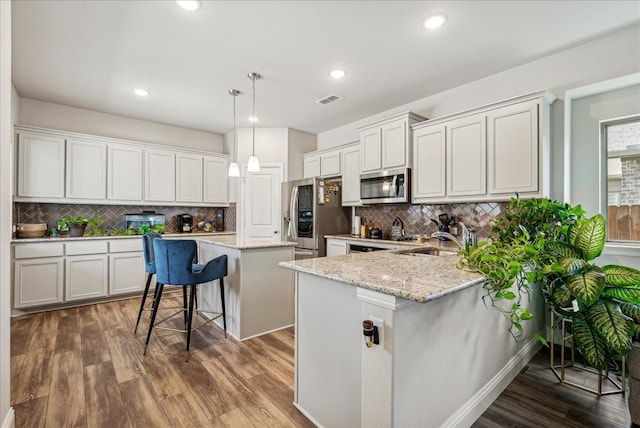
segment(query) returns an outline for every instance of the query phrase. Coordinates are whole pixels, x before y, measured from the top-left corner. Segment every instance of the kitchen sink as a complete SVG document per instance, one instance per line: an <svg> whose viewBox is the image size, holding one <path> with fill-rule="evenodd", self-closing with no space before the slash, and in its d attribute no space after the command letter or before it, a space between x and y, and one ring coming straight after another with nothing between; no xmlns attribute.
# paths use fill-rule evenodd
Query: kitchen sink
<svg viewBox="0 0 640 428"><path fill-rule="evenodd" d="M395 252L396 254L403 255L418 257L439 256L454 256L458 254L458 252L454 250L448 250L432 247L421 247L419 248L403 249Z"/></svg>

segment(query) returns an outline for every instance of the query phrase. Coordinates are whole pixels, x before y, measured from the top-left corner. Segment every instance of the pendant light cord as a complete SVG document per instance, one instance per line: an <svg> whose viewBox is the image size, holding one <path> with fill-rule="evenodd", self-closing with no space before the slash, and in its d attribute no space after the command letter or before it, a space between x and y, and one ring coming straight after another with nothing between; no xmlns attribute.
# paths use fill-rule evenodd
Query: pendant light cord
<svg viewBox="0 0 640 428"><path fill-rule="evenodd" d="M253 89L253 109L252 116L253 114L252 129L252 155L255 156L255 123L257 119L255 115L255 83L257 76L254 72L252 75Z"/></svg>

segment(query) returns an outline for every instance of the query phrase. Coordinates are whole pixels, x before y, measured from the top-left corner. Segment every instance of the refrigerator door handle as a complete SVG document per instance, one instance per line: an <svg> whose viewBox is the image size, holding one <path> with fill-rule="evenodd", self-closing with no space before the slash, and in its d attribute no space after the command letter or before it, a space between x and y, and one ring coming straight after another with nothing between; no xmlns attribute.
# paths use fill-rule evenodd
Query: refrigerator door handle
<svg viewBox="0 0 640 428"><path fill-rule="evenodd" d="M290 237L294 240L297 240L298 236L297 230L298 220L298 211L297 207L298 197L298 187L294 186L291 193L289 218L288 235Z"/></svg>

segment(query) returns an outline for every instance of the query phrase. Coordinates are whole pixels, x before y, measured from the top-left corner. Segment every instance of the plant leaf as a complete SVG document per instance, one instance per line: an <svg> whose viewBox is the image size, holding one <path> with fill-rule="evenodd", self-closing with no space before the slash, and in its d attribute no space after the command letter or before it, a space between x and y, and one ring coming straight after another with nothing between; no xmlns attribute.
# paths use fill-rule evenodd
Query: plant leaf
<svg viewBox="0 0 640 428"><path fill-rule="evenodd" d="M612 287L606 286L602 292L602 296L613 298L625 302L635 304L640 304L640 288L636 287L624 287L620 286Z"/></svg>
<svg viewBox="0 0 640 428"><path fill-rule="evenodd" d="M568 236L568 240L570 245L574 246L576 242L576 239L578 235L578 232L580 228L585 221L584 219L577 219L574 224L569 227Z"/></svg>
<svg viewBox="0 0 640 428"><path fill-rule="evenodd" d="M565 275L569 275L569 276L578 274L586 270L590 265L585 261L581 258L561 258L558 263L565 271Z"/></svg>
<svg viewBox="0 0 640 428"><path fill-rule="evenodd" d="M608 354L606 345L604 341L590 325L581 317L574 317L572 319L572 330L576 345L581 352L587 364L597 369L604 369L608 361Z"/></svg>
<svg viewBox="0 0 640 428"><path fill-rule="evenodd" d="M568 277L565 282L571 294L583 301L589 306L596 302L599 298L604 288L605 276L601 269L595 265L590 268L582 272Z"/></svg>
<svg viewBox="0 0 640 428"><path fill-rule="evenodd" d="M579 229L576 236L574 245L582 252L585 260L589 261L594 259L600 255L605 245L606 225L606 221L601 214L597 214L586 221Z"/></svg>
<svg viewBox="0 0 640 428"><path fill-rule="evenodd" d="M618 304L622 313L627 316L631 318L636 324L640 324L640 305L623 302Z"/></svg>
<svg viewBox="0 0 640 428"><path fill-rule="evenodd" d="M606 275L606 284L613 286L635 286L640 289L640 271L629 267L616 265L607 265L602 267L602 269Z"/></svg>
<svg viewBox="0 0 640 428"><path fill-rule="evenodd" d="M545 243L544 249L546 253L557 258L582 258L582 254L579 250L567 243L560 241L553 241Z"/></svg>
<svg viewBox="0 0 640 428"><path fill-rule="evenodd" d="M554 305L562 308L570 306L572 298L571 294L566 287L555 287L551 295L551 299Z"/></svg>
<svg viewBox="0 0 640 428"><path fill-rule="evenodd" d="M609 301L599 301L586 311L585 316L588 323L604 340L608 346L624 356L628 353L631 348L631 337L633 326L633 322L621 312L619 307L615 302Z"/></svg>

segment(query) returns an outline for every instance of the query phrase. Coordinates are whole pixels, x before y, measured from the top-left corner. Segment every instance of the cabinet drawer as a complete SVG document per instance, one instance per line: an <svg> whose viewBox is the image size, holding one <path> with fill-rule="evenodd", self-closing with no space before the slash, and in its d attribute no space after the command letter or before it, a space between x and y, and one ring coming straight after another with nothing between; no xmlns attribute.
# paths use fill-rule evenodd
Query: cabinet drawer
<svg viewBox="0 0 640 428"><path fill-rule="evenodd" d="M96 254L107 253L107 248L108 246L107 241L89 241L87 242L75 242L66 244L66 255L69 256L75 255Z"/></svg>
<svg viewBox="0 0 640 428"><path fill-rule="evenodd" d="M109 241L109 249L110 253L131 252L142 251L142 237L138 237L137 239L122 239Z"/></svg>
<svg viewBox="0 0 640 428"><path fill-rule="evenodd" d="M63 243L29 243L27 244L20 244L15 246L14 258L17 259L48 257L63 256L64 254Z"/></svg>

